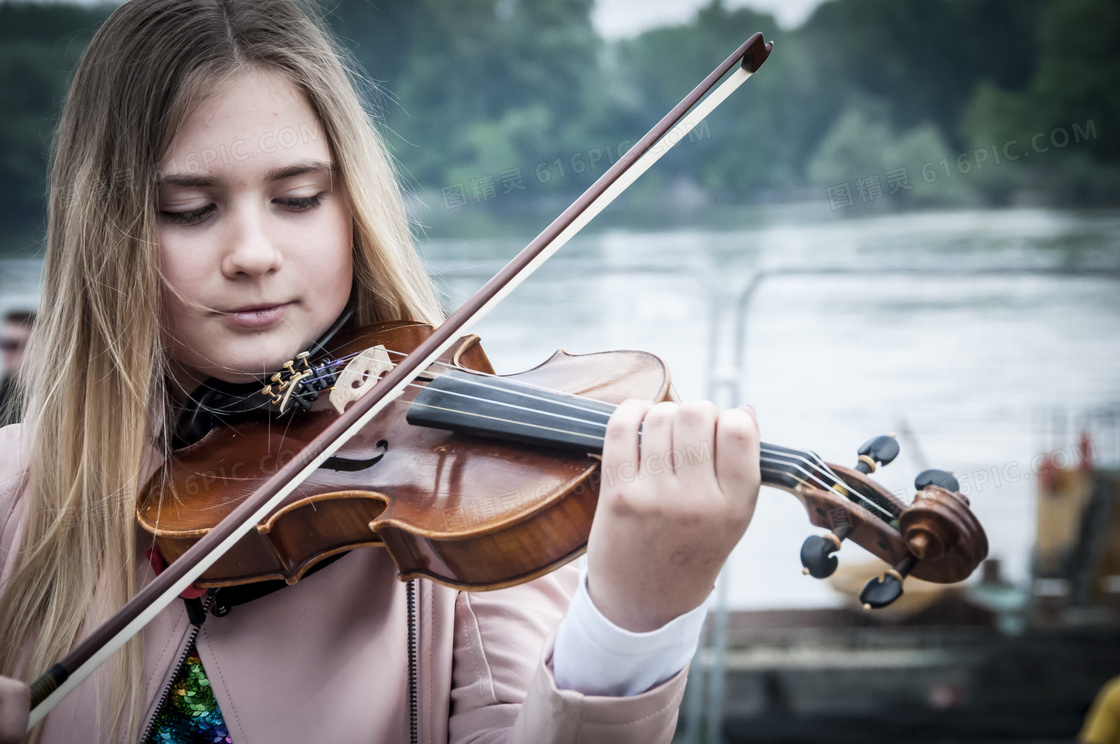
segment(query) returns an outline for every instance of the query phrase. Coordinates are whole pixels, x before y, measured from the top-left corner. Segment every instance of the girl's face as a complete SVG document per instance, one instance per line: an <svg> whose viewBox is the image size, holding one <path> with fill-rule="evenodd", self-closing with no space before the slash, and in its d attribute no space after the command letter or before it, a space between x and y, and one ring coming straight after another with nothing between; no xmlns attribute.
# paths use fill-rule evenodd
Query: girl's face
<svg viewBox="0 0 1120 744"><path fill-rule="evenodd" d="M246 382L276 370L326 330L345 308L352 282L352 222L345 194L332 175L335 163L318 118L301 93L282 76L262 71L251 71L239 76L199 104L178 132L160 167L158 179L158 237L164 282L164 337L174 363L176 379L187 392L209 376L232 382Z"/></svg>

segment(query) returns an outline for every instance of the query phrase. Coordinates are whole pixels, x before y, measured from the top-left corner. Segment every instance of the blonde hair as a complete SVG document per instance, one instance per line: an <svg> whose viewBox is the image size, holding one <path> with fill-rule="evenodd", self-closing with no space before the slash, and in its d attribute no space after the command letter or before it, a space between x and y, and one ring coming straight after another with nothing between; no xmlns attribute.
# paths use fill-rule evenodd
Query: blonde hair
<svg viewBox="0 0 1120 744"><path fill-rule="evenodd" d="M392 165L349 78L337 48L318 21L291 0L132 0L118 9L97 32L75 73L54 144L42 307L30 349L28 384L32 409L25 435L30 440L29 510L15 570L0 601L0 673L29 679L56 661L101 617L92 617L95 586L114 609L136 593L139 567L134 508L139 480L165 417L167 361L159 324L161 285L155 229L156 172L180 124L217 84L253 68L281 74L304 94L319 116L352 210L357 312L362 323L399 318L438 323L442 313L415 251ZM128 741L136 741L144 704L142 649L136 639L111 662L104 710L114 711L108 729Z"/></svg>

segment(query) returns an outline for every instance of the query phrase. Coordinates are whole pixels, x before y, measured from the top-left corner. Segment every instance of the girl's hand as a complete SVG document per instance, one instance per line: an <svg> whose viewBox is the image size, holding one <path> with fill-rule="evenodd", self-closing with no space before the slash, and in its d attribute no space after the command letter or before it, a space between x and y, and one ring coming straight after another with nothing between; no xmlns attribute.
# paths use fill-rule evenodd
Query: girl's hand
<svg viewBox="0 0 1120 744"><path fill-rule="evenodd" d="M753 408L744 407L721 412L710 402L648 404L629 400L618 407L607 426L599 500L588 543L588 590L597 609L616 625L634 632L651 631L700 605L708 595L725 560L744 533L752 517L760 485L759 434Z"/></svg>
<svg viewBox="0 0 1120 744"><path fill-rule="evenodd" d="M17 680L0 676L0 744L18 744L23 740L26 730L29 716L31 696L30 689L27 685Z"/></svg>

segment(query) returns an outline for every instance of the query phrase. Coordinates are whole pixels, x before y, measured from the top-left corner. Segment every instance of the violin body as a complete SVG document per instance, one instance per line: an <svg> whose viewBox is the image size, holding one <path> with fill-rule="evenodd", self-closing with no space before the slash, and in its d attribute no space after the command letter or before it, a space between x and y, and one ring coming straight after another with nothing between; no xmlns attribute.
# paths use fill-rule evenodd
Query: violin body
<svg viewBox="0 0 1120 744"><path fill-rule="evenodd" d="M403 414L420 390L410 387L203 575L197 586L218 587L274 579L295 583L314 563L336 553L368 545L388 548L404 579L420 575L457 588L491 589L527 581L569 561L584 550L597 499L599 458L592 455L408 425ZM279 425L253 420L213 430L198 442L178 451L149 480L139 496L138 519L168 562L174 561L339 416L330 406L318 406ZM644 352L624 351L575 356L562 351L537 368L504 378L618 404L629 397L658 401L669 396L669 374L659 357ZM395 321L370 327L340 343L335 356L344 356L379 345L406 354L431 333L431 327ZM467 336L440 360L454 369L494 374L476 336Z"/></svg>

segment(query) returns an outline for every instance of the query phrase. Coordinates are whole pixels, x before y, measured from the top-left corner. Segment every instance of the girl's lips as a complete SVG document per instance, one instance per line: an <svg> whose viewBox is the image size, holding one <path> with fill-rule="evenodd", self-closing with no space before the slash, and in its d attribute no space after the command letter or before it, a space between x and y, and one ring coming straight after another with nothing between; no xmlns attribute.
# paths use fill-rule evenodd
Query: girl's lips
<svg viewBox="0 0 1120 744"><path fill-rule="evenodd" d="M247 329L260 329L265 328L283 319L286 309L290 303L285 303L276 305L246 308L220 313L226 323L236 328Z"/></svg>

